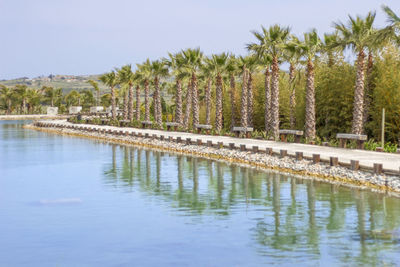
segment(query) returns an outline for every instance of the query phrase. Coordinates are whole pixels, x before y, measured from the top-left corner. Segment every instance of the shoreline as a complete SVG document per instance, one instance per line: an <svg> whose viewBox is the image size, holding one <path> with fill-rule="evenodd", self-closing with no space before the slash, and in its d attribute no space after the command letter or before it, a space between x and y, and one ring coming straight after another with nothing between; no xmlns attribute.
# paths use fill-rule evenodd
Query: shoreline
<svg viewBox="0 0 400 267"><path fill-rule="evenodd" d="M55 134L92 139L107 142L157 150L192 156L196 156L207 159L223 161L228 163L232 163L269 172L278 172L296 176L302 179L312 179L353 188L366 189L370 190L374 192L387 194L396 197L400 197L400 181L399 177L382 174L382 176L365 171L354 171L342 166L337 166L333 167L321 161L319 164L313 164L312 160L307 159L297 160L291 156L281 157L269 155L264 152L239 151L238 149L231 149L223 147L210 147L205 145L187 144L183 141L179 143L175 141L161 140L153 136L144 137L120 135L111 133L101 133L98 131L92 131L72 129L61 127L43 127L32 124L23 126L25 128Z"/></svg>
<svg viewBox="0 0 400 267"><path fill-rule="evenodd" d="M71 116L69 115L56 115L38 114L28 114L24 115L0 115L0 121L3 120L34 120L43 119L47 120L58 119L65 119Z"/></svg>

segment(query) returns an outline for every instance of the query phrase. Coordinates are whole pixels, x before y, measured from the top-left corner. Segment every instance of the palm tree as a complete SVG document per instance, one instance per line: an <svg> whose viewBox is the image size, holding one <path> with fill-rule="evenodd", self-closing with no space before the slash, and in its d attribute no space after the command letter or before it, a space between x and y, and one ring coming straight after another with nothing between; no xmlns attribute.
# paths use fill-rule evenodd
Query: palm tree
<svg viewBox="0 0 400 267"><path fill-rule="evenodd" d="M339 38L333 47L349 47L358 54L356 64L357 68L356 81L354 96L353 112L352 131L353 134L362 134L363 130L363 125L364 93L364 79L365 73L364 67L365 51L371 43L376 33L375 29L372 27L376 16L375 12L369 12L364 19L358 16L355 18L349 16L348 26L340 22L334 24L335 27L339 34Z"/></svg>
<svg viewBox="0 0 400 267"><path fill-rule="evenodd" d="M133 98L134 100L133 84L135 81L135 76L133 72L132 73L132 68L130 64L124 66L118 71L118 75L120 83L121 84L126 84L128 92L128 102L127 106L128 112L128 120L131 121L133 120Z"/></svg>
<svg viewBox="0 0 400 267"><path fill-rule="evenodd" d="M150 121L150 111L149 92L149 82L151 78L151 63L149 59L148 59L143 63L137 66L138 70L137 75L138 73L138 80L142 82L144 87L145 95L145 116L144 120L146 121Z"/></svg>
<svg viewBox="0 0 400 267"><path fill-rule="evenodd" d="M116 118L116 98L115 87L117 86L118 82L117 76L115 72L116 71L111 71L111 72L101 75L99 79L102 82L106 85L110 87L111 91L111 95L112 115L112 119L115 120Z"/></svg>
<svg viewBox="0 0 400 267"><path fill-rule="evenodd" d="M41 91L37 89L28 89L27 94L27 98L26 102L28 107L28 113L35 113L35 109L39 107L39 110L36 112L40 113L40 103L42 96Z"/></svg>
<svg viewBox="0 0 400 267"><path fill-rule="evenodd" d="M248 70L247 89L247 99L248 97L247 104L247 118L248 122L247 125L251 127L253 127L253 109L254 103L253 82L253 74L255 70L256 70L258 66L257 64L257 60L256 56L252 55L245 57L246 63L246 69Z"/></svg>
<svg viewBox="0 0 400 267"><path fill-rule="evenodd" d="M235 109L236 105L235 100L235 93L236 89L235 76L239 73L238 64L236 57L234 55L230 55L226 70L229 75L230 91L231 112L231 131L236 124Z"/></svg>
<svg viewBox="0 0 400 267"><path fill-rule="evenodd" d="M247 128L248 124L248 103L247 105L248 98L247 93L248 95L248 88L247 90L248 82L248 71L246 67L246 62L244 58L245 57L240 56L237 63L242 75L242 82L241 103L240 109L241 119L241 127Z"/></svg>
<svg viewBox="0 0 400 267"><path fill-rule="evenodd" d="M246 46L248 49L254 52L261 57L266 54L270 54L272 57L272 68L271 91L271 126L274 138L277 140L279 137L279 61L282 56L287 42L290 34L290 29L287 27L282 27L279 25L274 25L267 29L262 26L262 32L252 31L253 35L255 36L259 43L252 43Z"/></svg>
<svg viewBox="0 0 400 267"><path fill-rule="evenodd" d="M193 114L193 126L200 123L199 122L199 101L197 83L197 73L199 70L202 64L203 54L200 49L201 48L198 48L194 49L187 49L182 51L183 56L184 60L184 66L191 75L191 90Z"/></svg>
<svg viewBox="0 0 400 267"><path fill-rule="evenodd" d="M211 96L212 82L214 75L212 65L212 59L210 58L204 58L204 63L201 67L202 76L205 80L206 83L205 88L206 111L206 125L210 125L211 123Z"/></svg>
<svg viewBox="0 0 400 267"><path fill-rule="evenodd" d="M178 53L174 54L169 53L169 59L164 59L165 62L171 70L172 74L175 78L176 85L175 104L175 122L176 122L182 125L183 124L182 101L182 81L183 79L186 75L187 74L183 68L184 68L184 60L183 55L182 53Z"/></svg>
<svg viewBox="0 0 400 267"><path fill-rule="evenodd" d="M400 17L394 13L394 11L387 6L383 5L382 8L384 12L385 12L387 16L387 20L389 24L388 26L378 32L377 37L375 41L384 39L388 39L393 41L399 45L400 45Z"/></svg>
<svg viewBox="0 0 400 267"><path fill-rule="evenodd" d="M327 62L328 66L328 67L332 67L335 63L335 52L341 51L340 47L336 47L336 49L333 48L335 43L337 43L338 37L338 32L336 31L333 33L329 34L325 33L324 36L324 42L322 47L323 51L327 54L328 60Z"/></svg>
<svg viewBox="0 0 400 267"><path fill-rule="evenodd" d="M9 115L11 114L12 108L12 102L14 97L14 93L12 89L7 87L3 85L0 85L0 98L4 103L6 107L6 114Z"/></svg>
<svg viewBox="0 0 400 267"><path fill-rule="evenodd" d="M26 114L26 110L27 106L26 107L28 95L28 87L25 85L16 84L14 91L16 95L20 100L21 101L21 105L22 113L25 114Z"/></svg>
<svg viewBox="0 0 400 267"><path fill-rule="evenodd" d="M54 107L55 103L59 103L61 98L62 98L62 90L61 88L55 89L53 87L49 86L43 86L41 90L42 92L43 90L45 99L50 102L51 107Z"/></svg>
<svg viewBox="0 0 400 267"><path fill-rule="evenodd" d="M215 128L218 133L222 130L223 124L222 120L223 106L223 76L225 75L227 67L229 60L229 54L225 53L221 53L223 54L216 55L212 55L211 59L210 66L213 72L216 76L216 105Z"/></svg>
<svg viewBox="0 0 400 267"><path fill-rule="evenodd" d="M134 73L134 79L136 83L137 81L136 88L136 121L140 121L141 114L140 109L140 84L139 86L140 80L140 76L138 72L138 71Z"/></svg>
<svg viewBox="0 0 400 267"><path fill-rule="evenodd" d="M93 80L88 80L88 83L91 84L93 88L96 93L96 106L99 106L100 100L100 89L97 82Z"/></svg>
<svg viewBox="0 0 400 267"><path fill-rule="evenodd" d="M150 68L153 78L154 76L154 88L155 88L153 96L154 110L154 117L157 125L160 129L162 126L162 109L161 105L160 86L160 78L164 78L164 77L168 76L169 71L167 65L162 61L158 60L151 62L151 70Z"/></svg>
<svg viewBox="0 0 400 267"><path fill-rule="evenodd" d="M305 136L309 141L314 142L316 135L316 131L315 124L316 126L315 107L315 97L314 74L314 65L313 61L316 55L320 50L322 46L322 42L317 33L315 29L310 32L304 34L304 41L302 42L297 41L298 47L305 58L307 62L307 69L306 73L307 77L306 86L306 105ZM296 46L296 44L293 45Z"/></svg>
<svg viewBox="0 0 400 267"><path fill-rule="evenodd" d="M300 60L301 52L298 45L299 41L297 37L293 35L292 34L291 39L286 47L286 52L284 56L286 61L289 62L289 78L290 100L290 125L291 129L294 129L296 124L296 111L295 113L296 105L296 95L295 78L296 66Z"/></svg>
<svg viewBox="0 0 400 267"><path fill-rule="evenodd" d="M265 106L264 111L264 117L265 129L266 133L269 133L271 129L271 93L270 82L271 78L270 67L272 62L272 58L270 54L264 54L260 56L262 57L258 57L258 65L263 71L264 69L264 92L265 90L264 97Z"/></svg>

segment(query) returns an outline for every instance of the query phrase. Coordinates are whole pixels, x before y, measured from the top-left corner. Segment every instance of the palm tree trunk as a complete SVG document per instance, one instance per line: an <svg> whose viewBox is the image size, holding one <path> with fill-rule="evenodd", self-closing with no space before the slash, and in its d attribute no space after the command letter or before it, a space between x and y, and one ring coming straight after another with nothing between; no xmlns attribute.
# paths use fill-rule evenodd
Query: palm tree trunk
<svg viewBox="0 0 400 267"><path fill-rule="evenodd" d="M248 125L249 127L253 127L253 79L252 74L250 71L248 75L247 88L248 90L247 95L248 99L247 104L247 113Z"/></svg>
<svg viewBox="0 0 400 267"><path fill-rule="evenodd" d="M208 78L206 87L205 91L206 105L206 124L209 125L211 124L211 88L212 82L211 78Z"/></svg>
<svg viewBox="0 0 400 267"><path fill-rule="evenodd" d="M222 111L223 113L222 106L222 78L221 74L218 74L216 78L216 108L215 127L216 131L219 132L222 130Z"/></svg>
<svg viewBox="0 0 400 267"><path fill-rule="evenodd" d="M314 141L315 139L316 133L315 124L316 126L315 109L315 99L314 76L314 66L312 61L308 60L307 67L307 71L306 94L306 112L305 133L305 137L306 137L308 141Z"/></svg>
<svg viewBox="0 0 400 267"><path fill-rule="evenodd" d="M146 80L144 81L145 97L145 121L150 121L150 111L149 94L149 84L148 80Z"/></svg>
<svg viewBox="0 0 400 267"><path fill-rule="evenodd" d="M138 84L136 87L136 121L140 121L140 87Z"/></svg>
<svg viewBox="0 0 400 267"><path fill-rule="evenodd" d="M125 91L124 98L124 108L123 119L126 120L128 119L128 93L130 92Z"/></svg>
<svg viewBox="0 0 400 267"><path fill-rule="evenodd" d="M361 49L358 54L357 63L357 68L356 85L354 95L353 114L352 129L352 133L355 134L362 134L363 129L362 129L364 100L364 62L365 54L363 50L364 49Z"/></svg>
<svg viewBox="0 0 400 267"><path fill-rule="evenodd" d="M183 123L182 108L182 87L181 80L177 79L176 82L176 105L175 118L175 122L181 124Z"/></svg>
<svg viewBox="0 0 400 267"><path fill-rule="evenodd" d="M153 97L154 109L154 115L156 123L158 128L161 128L162 126L162 116L160 95L159 84L159 80L157 76L156 76L154 80L154 85L155 89Z"/></svg>
<svg viewBox="0 0 400 267"><path fill-rule="evenodd" d="M291 90L290 99L290 125L291 129L294 129L295 128L296 120L296 113L295 115L296 109L296 90L294 82L295 76L295 69L293 64L291 62L289 69L289 86Z"/></svg>
<svg viewBox="0 0 400 267"><path fill-rule="evenodd" d="M183 125L185 129L188 129L190 116L190 113L192 101L192 88L191 83L189 80L187 91L186 98L186 102L185 113Z"/></svg>
<svg viewBox="0 0 400 267"><path fill-rule="evenodd" d="M133 85L130 84L129 87L129 94L128 98L129 96L128 105L128 120L131 121L133 120L133 97L134 99Z"/></svg>
<svg viewBox="0 0 400 267"><path fill-rule="evenodd" d="M248 82L247 81L247 71L244 67L243 69L242 87L241 102L241 126L243 127L247 127L248 120L247 117L247 110L248 112L247 103L247 91L248 93L247 86Z"/></svg>
<svg viewBox="0 0 400 267"><path fill-rule="evenodd" d="M363 123L362 127L363 131L363 132L369 116L370 105L372 100L371 98L373 91L373 86L374 88L372 76L373 66L373 56L371 52L369 52L368 57L368 61L366 75L366 79L364 101Z"/></svg>
<svg viewBox="0 0 400 267"><path fill-rule="evenodd" d="M230 91L231 109L231 131L235 126L236 122L235 113L235 105L236 107L235 100L235 89L236 85L235 82L235 78L233 74L231 74L230 77Z"/></svg>
<svg viewBox="0 0 400 267"><path fill-rule="evenodd" d="M279 126L280 122L279 117L279 69L278 60L276 56L274 56L272 63L272 71L271 92L271 127L274 139L277 140L279 139Z"/></svg>
<svg viewBox="0 0 400 267"><path fill-rule="evenodd" d="M8 99L7 102L7 115L10 115L11 113L11 103L12 105L11 99Z"/></svg>
<svg viewBox="0 0 400 267"><path fill-rule="evenodd" d="M116 104L115 89L114 87L111 87L111 96L112 112L112 119L115 120L116 118Z"/></svg>
<svg viewBox="0 0 400 267"><path fill-rule="evenodd" d="M198 124L199 124L199 108L198 95L197 82L197 78L194 72L192 74L192 99L193 117L193 127Z"/></svg>
<svg viewBox="0 0 400 267"><path fill-rule="evenodd" d="M268 66L265 71L265 114L265 129L266 133L269 133L271 129L271 98L270 79L270 75L269 66Z"/></svg>

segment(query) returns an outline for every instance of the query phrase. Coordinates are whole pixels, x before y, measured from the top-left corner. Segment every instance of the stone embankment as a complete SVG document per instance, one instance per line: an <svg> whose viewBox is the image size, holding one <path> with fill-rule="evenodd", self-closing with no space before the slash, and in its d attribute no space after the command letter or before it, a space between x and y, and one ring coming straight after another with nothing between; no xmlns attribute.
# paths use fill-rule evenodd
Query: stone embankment
<svg viewBox="0 0 400 267"><path fill-rule="evenodd" d="M24 115L0 115L0 120L39 120L58 119L65 119L69 117L71 115L56 115L38 114L28 114Z"/></svg>
<svg viewBox="0 0 400 267"><path fill-rule="evenodd" d="M43 121L38 121L33 124L25 126L27 128L60 134L97 139L115 143L120 143L179 153L189 154L206 158L231 162L261 169L293 174L305 178L326 181L337 184L362 188L368 188L374 191L387 193L396 196L400 196L400 178L398 175L382 173L380 169L370 170L366 169L362 170L352 170L355 166L352 165L348 166L339 165L337 159L334 158L327 162L320 161L320 157L305 157L302 152L298 152L293 155L288 154L285 150L276 151L267 148L261 151L256 145L250 149L244 145L237 146L233 143L216 142L210 141L205 142L200 139L167 136L168 132L158 131L159 134L142 133L140 129L129 128L129 131L119 127L104 127L100 129L87 125L76 125L64 121L56 123Z"/></svg>

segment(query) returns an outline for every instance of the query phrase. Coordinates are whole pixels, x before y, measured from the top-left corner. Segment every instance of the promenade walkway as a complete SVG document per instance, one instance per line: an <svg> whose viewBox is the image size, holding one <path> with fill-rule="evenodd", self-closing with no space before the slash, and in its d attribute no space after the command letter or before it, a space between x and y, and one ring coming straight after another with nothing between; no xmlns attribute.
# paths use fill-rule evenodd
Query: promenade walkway
<svg viewBox="0 0 400 267"><path fill-rule="evenodd" d="M56 115L38 114L28 114L24 115L0 115L0 120L29 120L48 119L60 119L67 118L71 115Z"/></svg>
<svg viewBox="0 0 400 267"><path fill-rule="evenodd" d="M360 164L360 167L372 168L374 163L379 163L383 164L383 170L399 174L400 168L400 154L384 153L364 150L348 149L332 147L328 147L305 144L279 142L263 140L241 138L222 136L217 136L180 132L124 127L103 126L99 125L79 124L72 124L79 126L90 127L94 129L108 129L121 131L126 131L130 133L142 133L143 137L147 133L151 136L155 134L157 137L164 134L165 140L171 136L174 139L181 137L183 141L190 137L193 142L199 139L204 143L210 140L215 144L222 142L224 146L228 146L230 143L234 143L236 147L240 147L243 143L247 149L252 149L253 146L258 146L259 150L264 150L271 147L274 152L278 153L282 150L287 150L289 155L295 155L296 152L303 152L305 157L312 157L313 154L320 154L321 160L328 161L330 157L338 157L340 163L350 164L350 160L358 160ZM54 121L46 121L44 122L60 126L65 125L73 125L65 120L56 120Z"/></svg>

